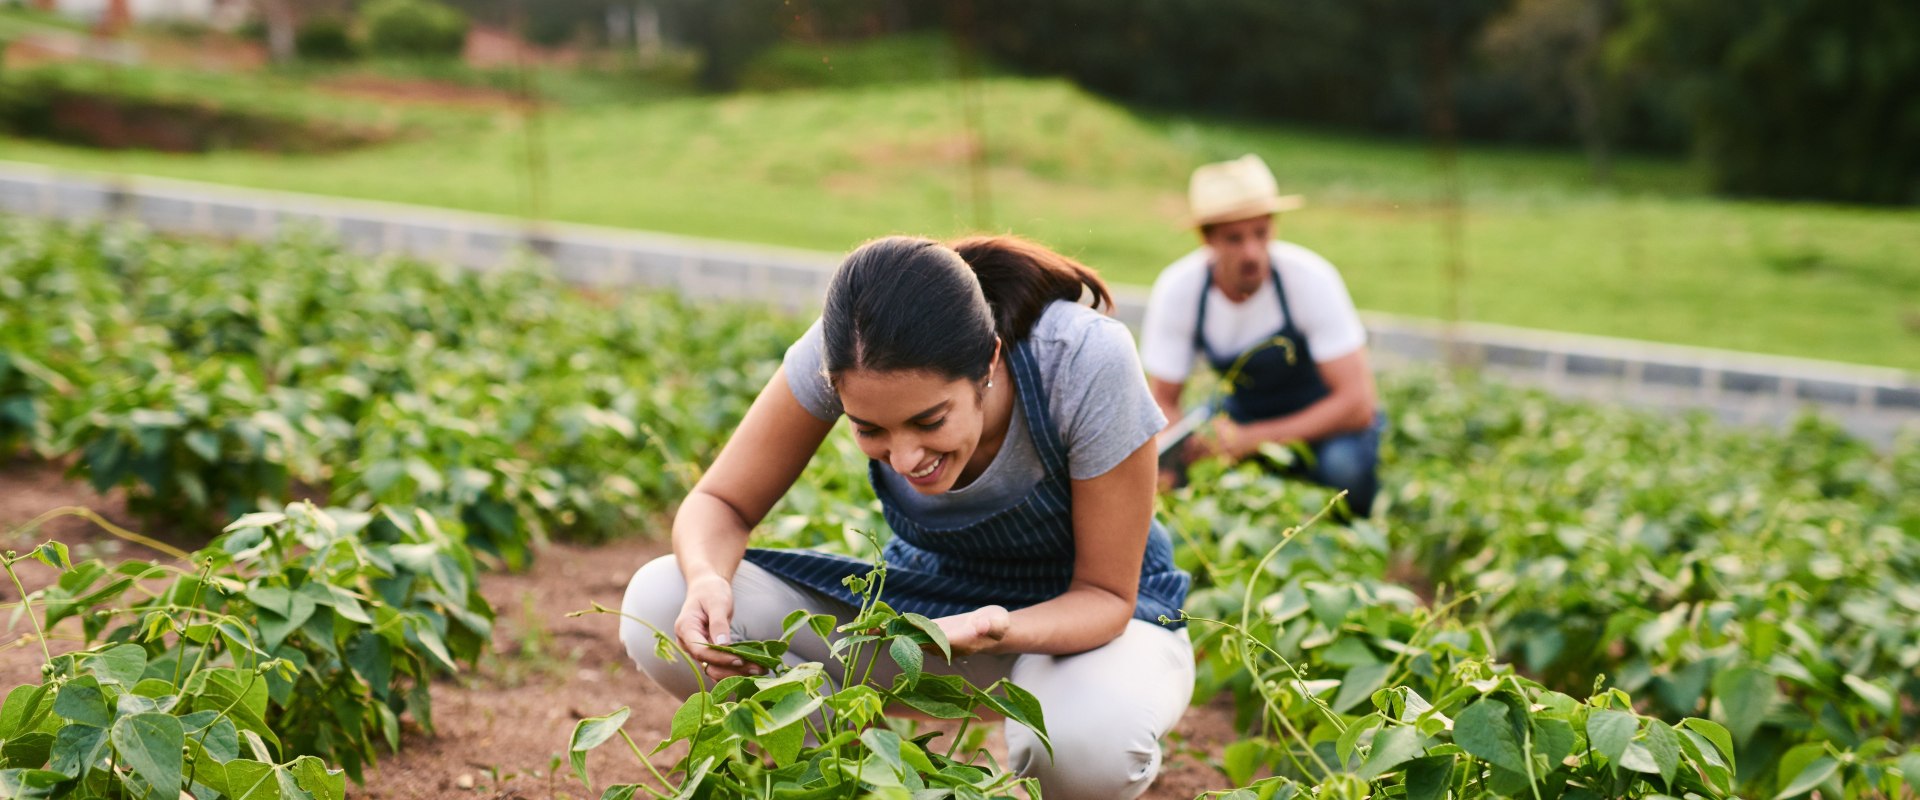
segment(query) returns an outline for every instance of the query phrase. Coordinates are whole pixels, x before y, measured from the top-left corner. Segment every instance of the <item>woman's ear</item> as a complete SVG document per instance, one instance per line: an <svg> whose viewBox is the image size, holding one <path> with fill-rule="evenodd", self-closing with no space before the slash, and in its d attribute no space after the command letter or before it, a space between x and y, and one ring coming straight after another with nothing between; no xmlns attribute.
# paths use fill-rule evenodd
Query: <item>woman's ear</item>
<svg viewBox="0 0 1920 800"><path fill-rule="evenodd" d="M989 364L989 373L985 388L992 388L993 382L993 371L1001 362L1003 340L999 336L995 336L995 350Z"/></svg>

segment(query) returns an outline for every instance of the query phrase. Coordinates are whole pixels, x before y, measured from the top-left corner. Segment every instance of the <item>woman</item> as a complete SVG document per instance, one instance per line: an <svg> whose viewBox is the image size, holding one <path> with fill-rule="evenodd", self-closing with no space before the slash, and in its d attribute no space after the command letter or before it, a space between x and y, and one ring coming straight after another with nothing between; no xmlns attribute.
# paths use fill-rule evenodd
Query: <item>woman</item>
<svg viewBox="0 0 1920 800"><path fill-rule="evenodd" d="M1152 518L1157 463L1152 440L1165 421L1150 395L1127 329L1095 309L1113 302L1093 270L1035 244L1011 237L982 237L946 244L897 236L868 243L852 253L834 274L820 320L794 344L723 450L680 507L673 526L673 553L639 569L627 590L624 612L672 633L714 680L755 669L706 644L779 637L782 618L799 607L850 619L856 601L841 579L869 569L865 561L811 551L747 549L748 534L793 483L841 415L851 423L894 537L884 549L889 569L883 599L896 609L934 617L953 644L954 663L928 669L962 675L979 686L1007 676L1040 698L1054 751L1051 758L1027 728L1007 725L1010 768L1038 778L1049 800L1132 798L1145 791L1159 768L1160 740L1191 701L1192 649L1179 623L1160 625L1161 616L1175 617L1191 581L1172 565L1171 538ZM660 686L685 697L698 689L686 668L658 659L647 627L625 619L621 635L631 657ZM827 645L802 635L788 659L828 662ZM1076 302L1090 289L1096 308Z"/></svg>

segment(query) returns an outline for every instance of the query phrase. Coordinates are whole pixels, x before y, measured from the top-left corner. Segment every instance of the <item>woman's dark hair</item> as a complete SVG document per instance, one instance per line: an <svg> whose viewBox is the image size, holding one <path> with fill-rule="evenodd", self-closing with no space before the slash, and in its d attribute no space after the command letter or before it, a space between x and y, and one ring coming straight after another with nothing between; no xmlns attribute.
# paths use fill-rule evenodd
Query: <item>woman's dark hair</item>
<svg viewBox="0 0 1920 800"><path fill-rule="evenodd" d="M978 236L944 244L918 237L890 237L872 241L855 250L838 268L829 286L822 316L823 366L830 376L855 368L876 371L925 370L948 378L980 380L988 374L997 336L1009 347L1026 338L1047 306L1056 299L1077 302L1090 290L1094 308L1110 312L1114 302L1106 285L1092 269L1031 241L1011 236Z"/></svg>

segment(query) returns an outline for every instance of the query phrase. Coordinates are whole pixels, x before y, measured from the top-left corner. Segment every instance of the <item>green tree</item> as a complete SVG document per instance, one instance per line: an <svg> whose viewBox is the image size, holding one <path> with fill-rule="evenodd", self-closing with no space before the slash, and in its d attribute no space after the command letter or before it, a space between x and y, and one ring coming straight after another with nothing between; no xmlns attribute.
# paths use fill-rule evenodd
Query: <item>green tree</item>
<svg viewBox="0 0 1920 800"><path fill-rule="evenodd" d="M662 6L663 18L674 37L700 53L699 83L703 88L714 91L725 91L737 88L741 69L757 55L780 39L785 5L779 0L664 0Z"/></svg>
<svg viewBox="0 0 1920 800"><path fill-rule="evenodd" d="M1642 75L1669 85L1673 102L1690 114L1695 150L1704 158L1718 190L1737 194L1895 204L1920 202L1920 107L1913 90L1920 82L1920 5L1907 0L1778 0L1758 4L1736 0L1632 0L1625 26L1611 44L1613 65L1622 73Z"/></svg>

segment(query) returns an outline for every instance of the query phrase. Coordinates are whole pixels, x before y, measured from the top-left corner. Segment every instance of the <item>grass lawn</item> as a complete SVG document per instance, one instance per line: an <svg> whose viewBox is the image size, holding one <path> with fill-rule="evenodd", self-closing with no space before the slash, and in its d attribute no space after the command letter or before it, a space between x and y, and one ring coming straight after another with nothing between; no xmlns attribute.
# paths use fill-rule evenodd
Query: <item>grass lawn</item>
<svg viewBox="0 0 1920 800"><path fill-rule="evenodd" d="M1117 281L1143 284L1197 242L1181 225L1186 175L1197 163L1257 151L1276 169L1285 190L1308 195L1308 208L1282 217L1281 236L1314 248L1341 267L1361 307L1434 318L1447 314L1437 161L1427 145L1275 126L1132 111L1088 95L1063 81L995 75L981 81L989 186L984 225L977 227L959 85L938 69L905 70L902 78L874 83L845 76L916 56L783 48L748 75L749 92L708 97L638 82L631 97L570 78L540 115L549 176L544 214L556 219L839 251L893 231L945 236L984 228L1028 235L1077 255ZM1579 154L1473 146L1458 159L1465 199L1465 316L1480 321L1920 369L1920 210L1731 201L1706 195L1699 172L1677 160L1625 157L1610 185L1596 186ZM321 157L226 152L193 156L100 151L0 138L0 158L82 169L116 171L514 214L528 211L524 118L508 105L382 108L377 101L323 94L302 76L175 76L138 81L147 90L236 99L272 95L274 105L396 121L412 132L380 147ZM938 51L909 41L895 50Z"/></svg>

